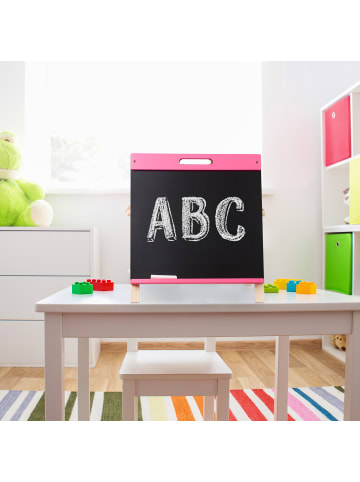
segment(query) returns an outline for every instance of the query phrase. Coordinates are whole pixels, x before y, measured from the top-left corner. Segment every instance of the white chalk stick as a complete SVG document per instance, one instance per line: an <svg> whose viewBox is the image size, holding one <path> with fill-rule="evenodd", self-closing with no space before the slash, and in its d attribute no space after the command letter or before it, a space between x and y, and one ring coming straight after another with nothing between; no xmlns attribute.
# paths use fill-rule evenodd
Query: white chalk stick
<svg viewBox="0 0 360 482"><path fill-rule="evenodd" d="M169 279L177 279L177 276L175 275L151 275L151 279L160 279L164 278Z"/></svg>

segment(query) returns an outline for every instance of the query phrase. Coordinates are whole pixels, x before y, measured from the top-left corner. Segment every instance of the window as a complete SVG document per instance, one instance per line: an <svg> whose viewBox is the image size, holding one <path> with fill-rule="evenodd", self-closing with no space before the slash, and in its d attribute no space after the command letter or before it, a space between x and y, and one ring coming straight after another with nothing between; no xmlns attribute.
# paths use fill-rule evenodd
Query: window
<svg viewBox="0 0 360 482"><path fill-rule="evenodd" d="M129 190L129 157L131 152L171 152L204 153L261 152L261 65L255 62L214 63L96 62L63 62L35 63L29 62L26 67L26 103L25 142L26 156L32 160L31 169L48 189L77 190Z"/></svg>

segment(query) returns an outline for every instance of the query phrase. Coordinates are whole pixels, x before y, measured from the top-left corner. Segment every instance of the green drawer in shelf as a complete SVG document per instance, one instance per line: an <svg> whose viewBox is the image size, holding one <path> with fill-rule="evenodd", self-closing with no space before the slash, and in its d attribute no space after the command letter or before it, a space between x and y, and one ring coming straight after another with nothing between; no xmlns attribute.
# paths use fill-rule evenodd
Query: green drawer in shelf
<svg viewBox="0 0 360 482"><path fill-rule="evenodd" d="M339 292L351 295L352 293L352 233L336 234L326 234L326 258L325 285L325 289Z"/></svg>

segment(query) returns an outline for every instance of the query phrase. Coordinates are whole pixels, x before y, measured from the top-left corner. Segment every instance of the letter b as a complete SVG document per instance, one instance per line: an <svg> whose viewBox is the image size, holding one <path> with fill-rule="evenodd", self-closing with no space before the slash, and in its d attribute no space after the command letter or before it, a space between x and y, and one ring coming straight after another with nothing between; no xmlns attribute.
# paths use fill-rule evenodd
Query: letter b
<svg viewBox="0 0 360 482"><path fill-rule="evenodd" d="M210 222L208 215L205 213L206 203L205 199L201 197L182 197L182 236L185 241L189 241L196 242L201 240L205 238L209 232ZM194 234L194 222L200 225L200 231L196 234ZM195 211L193 211L195 205L199 208Z"/></svg>

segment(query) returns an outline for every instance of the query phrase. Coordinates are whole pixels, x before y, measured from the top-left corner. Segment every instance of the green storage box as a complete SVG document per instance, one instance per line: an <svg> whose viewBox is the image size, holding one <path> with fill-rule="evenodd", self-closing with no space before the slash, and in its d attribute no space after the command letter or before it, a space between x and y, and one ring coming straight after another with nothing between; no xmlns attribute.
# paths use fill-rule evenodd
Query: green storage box
<svg viewBox="0 0 360 482"><path fill-rule="evenodd" d="M339 292L350 295L352 294L352 233L345 233L339 234L326 234L326 260L325 283L325 289Z"/></svg>

